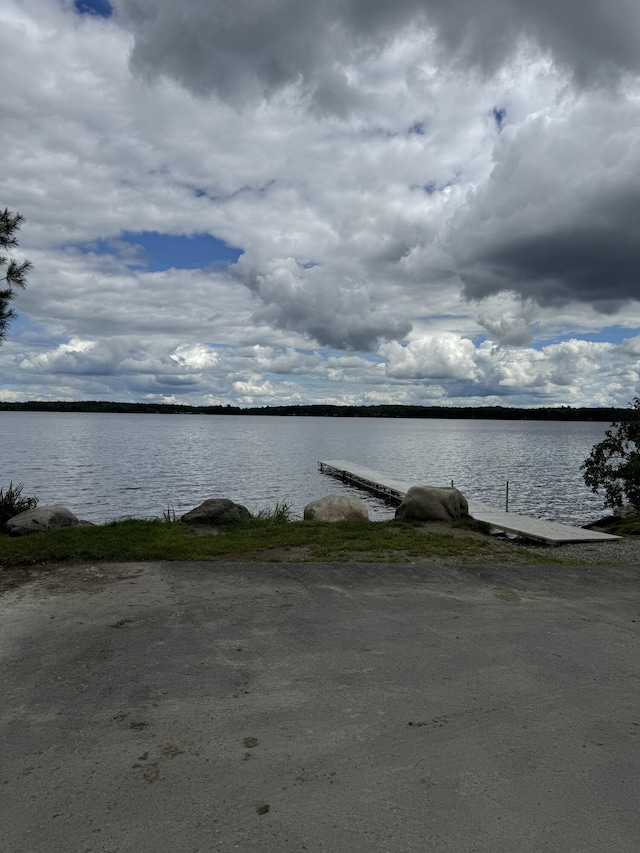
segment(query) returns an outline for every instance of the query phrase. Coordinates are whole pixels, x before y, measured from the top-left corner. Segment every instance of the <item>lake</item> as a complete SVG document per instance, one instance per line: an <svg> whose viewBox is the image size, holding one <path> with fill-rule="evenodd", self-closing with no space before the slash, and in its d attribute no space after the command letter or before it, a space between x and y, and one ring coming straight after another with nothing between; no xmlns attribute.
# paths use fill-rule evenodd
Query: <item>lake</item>
<svg viewBox="0 0 640 853"><path fill-rule="evenodd" d="M509 507L511 511L580 525L603 516L603 499L586 489L579 468L594 444L603 438L607 424L595 422L567 422L182 415L0 412L2 447L0 486L24 482L24 495L38 495L41 504L62 503L80 517L98 523L125 516L160 517L169 509L180 515L210 497L228 497L255 512L287 500L298 517L308 502L329 493L358 495L367 502L372 520L392 518L394 509L381 501L318 472L317 460L340 458L416 482L434 485L455 485L468 497L504 509L506 484L509 480Z"/></svg>

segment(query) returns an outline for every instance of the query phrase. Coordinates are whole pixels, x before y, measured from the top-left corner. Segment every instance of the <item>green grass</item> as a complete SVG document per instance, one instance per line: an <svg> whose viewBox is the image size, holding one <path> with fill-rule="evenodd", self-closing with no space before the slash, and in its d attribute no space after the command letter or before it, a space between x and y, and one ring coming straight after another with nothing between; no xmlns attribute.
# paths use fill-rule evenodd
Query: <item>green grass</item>
<svg viewBox="0 0 640 853"><path fill-rule="evenodd" d="M464 562L508 562L511 556L521 559L516 546L494 541L488 536L481 536L473 522L452 525L451 532L434 532L425 527L397 521L327 523L303 521L284 522L283 513L279 512L220 529L218 535L199 535L190 527L176 520L125 520L97 526L66 529L14 538L0 534L0 564L5 567L71 560L143 561L152 560L215 560L220 559L283 560L291 550L291 559L315 561L412 562L420 560L451 558ZM564 563L546 550L539 553L527 552L526 562Z"/></svg>

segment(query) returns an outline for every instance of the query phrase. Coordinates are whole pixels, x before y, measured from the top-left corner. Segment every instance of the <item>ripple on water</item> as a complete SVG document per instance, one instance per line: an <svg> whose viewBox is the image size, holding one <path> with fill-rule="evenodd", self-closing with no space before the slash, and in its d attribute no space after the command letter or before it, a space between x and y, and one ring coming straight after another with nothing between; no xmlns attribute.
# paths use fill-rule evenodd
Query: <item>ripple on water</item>
<svg viewBox="0 0 640 853"><path fill-rule="evenodd" d="M565 422L227 416L196 416L71 413L0 412L3 441L3 480L24 483L26 494L37 494L41 503L63 503L85 519L100 523L120 516L159 517L169 509L180 515L208 497L228 497L246 505L253 513L287 500L298 518L308 502L329 493L352 494L366 501L373 520L393 517L394 509L375 497L319 473L316 462L323 459L344 459L419 483L450 485L451 481L468 497L503 509L508 480L510 511L581 525L604 514L602 498L587 491L579 469L594 443L603 439L607 423Z"/></svg>

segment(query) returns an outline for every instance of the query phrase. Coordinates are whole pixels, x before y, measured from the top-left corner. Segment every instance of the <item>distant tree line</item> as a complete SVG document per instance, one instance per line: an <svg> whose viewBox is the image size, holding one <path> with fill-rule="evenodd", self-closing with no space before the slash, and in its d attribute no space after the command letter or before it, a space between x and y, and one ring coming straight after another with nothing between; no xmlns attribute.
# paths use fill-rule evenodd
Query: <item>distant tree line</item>
<svg viewBox="0 0 640 853"><path fill-rule="evenodd" d="M227 415L324 417L406 418L563 421L597 421L608 422L629 420L633 414L627 409L610 407L602 408L543 407L531 409L496 406L474 407L423 406L405 405L344 406L319 404L305 405L250 407L243 408L229 405L193 406L174 404L97 401L27 401L23 402L0 402L0 411L80 412L197 415Z"/></svg>

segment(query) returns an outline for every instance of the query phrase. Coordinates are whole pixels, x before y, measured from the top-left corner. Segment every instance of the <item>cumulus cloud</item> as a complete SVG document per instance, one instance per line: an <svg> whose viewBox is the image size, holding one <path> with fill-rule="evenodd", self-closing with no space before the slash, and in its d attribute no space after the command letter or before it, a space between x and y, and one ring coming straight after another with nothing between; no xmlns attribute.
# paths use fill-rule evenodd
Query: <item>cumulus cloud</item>
<svg viewBox="0 0 640 853"><path fill-rule="evenodd" d="M530 343L533 339L533 335L531 327L523 317L514 316L513 314L504 314L497 317L492 317L488 315L480 315L479 320L480 324L487 330L492 339L503 345L511 345L518 346Z"/></svg>
<svg viewBox="0 0 640 853"><path fill-rule="evenodd" d="M236 266L237 275L260 296L266 307L257 313L258 319L269 322L278 328L296 331L315 339L322 345L348 349L370 351L380 339L403 339L411 329L410 322L397 320L376 309L372 304L365 282L359 279L357 270L317 266L307 269L293 258L275 258L265 263L260 272L251 269L248 262L242 257Z"/></svg>
<svg viewBox="0 0 640 853"><path fill-rule="evenodd" d="M627 405L630 389L638 383L637 365L624 364L624 344L619 346L606 342L595 342L573 339L541 347L503 347L487 341L477 346L470 340L450 335L416 339L404 347L394 342L382 345L379 351L385 362L385 375L389 380L413 384L412 401L427 401L433 396L440 404L450 399L461 404L465 399L469 404L530 405L544 401L546 405L588 405L588 401L597 399L599 405ZM416 392L417 383L421 384L421 393ZM431 384L434 379L439 380L438 386ZM434 395L433 388L439 387L440 391Z"/></svg>
<svg viewBox="0 0 640 853"><path fill-rule="evenodd" d="M279 352L274 347L257 345L253 349L256 365L264 372L273 374L294 375L303 375L311 373L323 363L322 357L318 352L310 353L301 352L292 347L287 347L284 352Z"/></svg>
<svg viewBox="0 0 640 853"><path fill-rule="evenodd" d="M171 360L182 368L193 368L200 370L212 367L216 365L219 359L218 353L211 348L203 344L180 344L170 356Z"/></svg>
<svg viewBox="0 0 640 853"><path fill-rule="evenodd" d="M75 374L88 376L113 374L123 354L123 348L120 341L103 342L100 346L95 341L72 338L66 343L61 344L49 352L30 354L20 360L19 367L23 370L49 374Z"/></svg>
<svg viewBox="0 0 640 853"><path fill-rule="evenodd" d="M91 377L112 383L114 378L129 375L139 378L146 376L149 383L175 386L196 385L203 381L203 371L214 368L218 360L218 354L205 345L182 344L173 350L169 347L147 342L141 347L140 341L124 337L116 337L97 340L85 340L74 338L47 352L26 355L19 360L18 367L22 373L36 377L41 374L64 376L73 381L74 377Z"/></svg>
<svg viewBox="0 0 640 853"><path fill-rule="evenodd" d="M453 335L440 335L411 341L405 347L395 342L384 343L379 349L379 353L386 361L386 372L389 377L401 379L474 379L478 377L478 371L475 361L475 348L472 341L459 338Z"/></svg>
<svg viewBox="0 0 640 853"><path fill-rule="evenodd" d="M510 358L500 360L500 366L496 372L500 380L500 386L514 394L516 400L523 394L533 400L547 400L547 404L582 406L586 405L627 406L631 395L630 390L638 384L638 372L623 359L620 347L606 342L591 342L572 339L544 347L531 359L531 351L510 351ZM515 367L518 361L519 371Z"/></svg>
<svg viewBox="0 0 640 853"><path fill-rule="evenodd" d="M537 307L533 301L520 299L509 293L500 293L499 295L486 298L480 303L477 318L479 325L485 329L492 340L499 344L509 346L521 346L531 343L534 337L534 331L539 322Z"/></svg>
<svg viewBox="0 0 640 853"><path fill-rule="evenodd" d="M622 343L622 352L628 355L633 356L640 356L640 336L634 336L636 337L624 339Z"/></svg>

